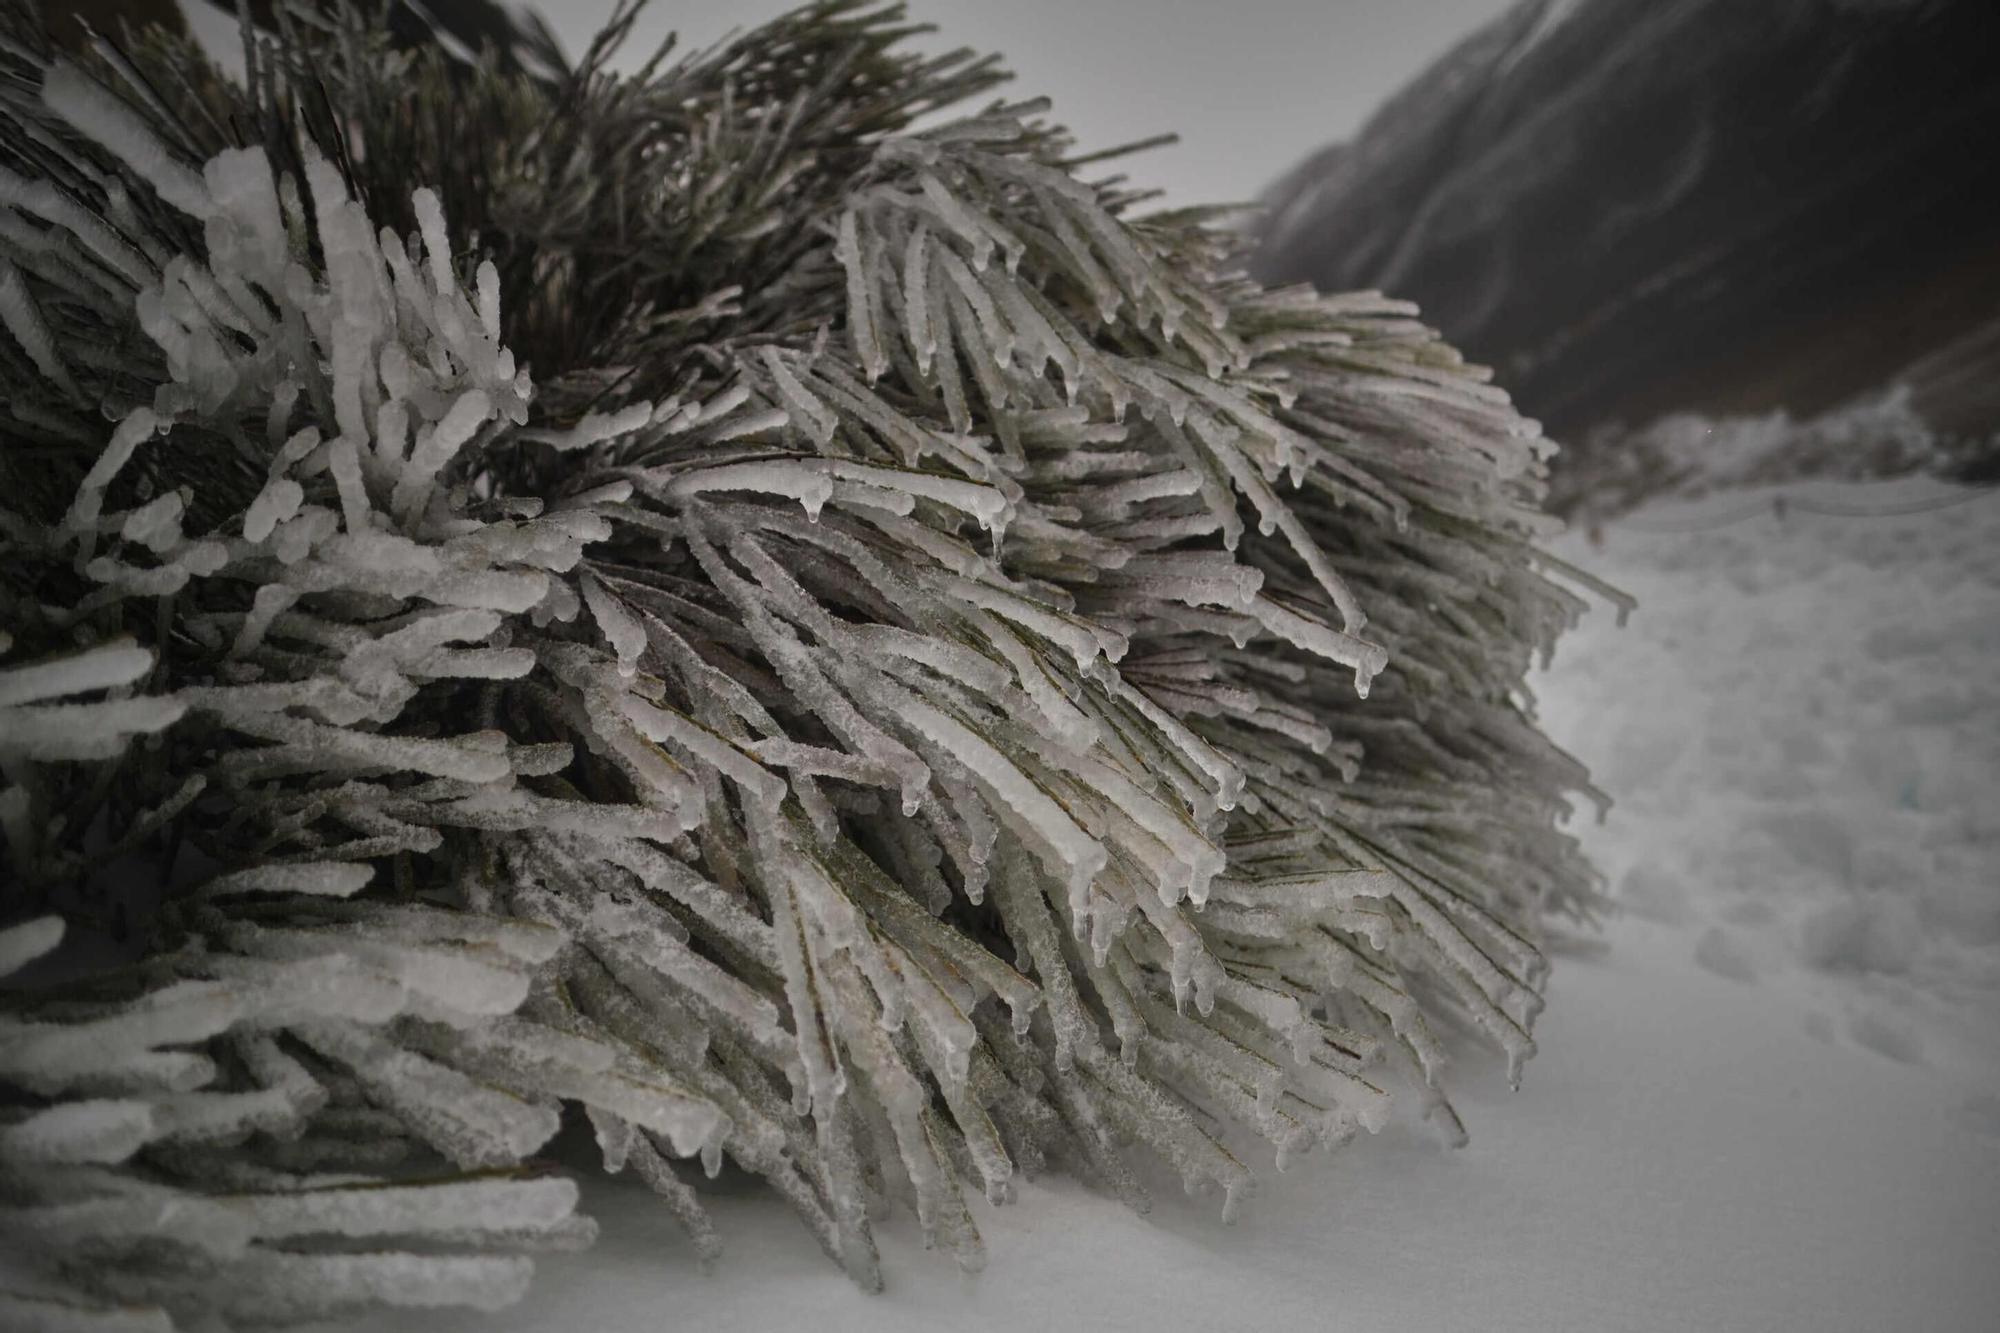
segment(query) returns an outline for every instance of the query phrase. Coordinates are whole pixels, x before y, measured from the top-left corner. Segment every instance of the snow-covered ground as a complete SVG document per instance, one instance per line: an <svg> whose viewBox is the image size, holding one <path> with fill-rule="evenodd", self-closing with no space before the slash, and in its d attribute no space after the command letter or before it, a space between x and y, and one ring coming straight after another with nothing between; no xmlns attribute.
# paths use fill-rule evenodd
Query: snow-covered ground
<svg viewBox="0 0 2000 1333"><path fill-rule="evenodd" d="M1858 1045L1955 1089L1969 1119L2000 1135L2000 667L2000 490L1966 491L1915 481L1737 490L1695 503L1656 506L1606 530L1600 550L1574 538L1564 552L1638 597L1641 609L1624 632L1599 616L1563 644L1556 670L1540 683L1546 723L1620 802L1610 821L1587 836L1591 852L1631 914L1686 931L1701 965L1789 1009L1814 1038Z"/></svg>
<svg viewBox="0 0 2000 1333"><path fill-rule="evenodd" d="M502 1316L416 1313L383 1326L432 1333L523 1330L1006 1329L1649 1330L1991 1330L2000 1321L2000 714L2000 491L1965 499L1927 483L1789 487L1790 512L1771 516L1768 491L1651 508L1564 550L1642 599L1627 629L1594 615L1537 683L1548 723L1620 801L1610 820L1583 833L1629 910L1594 948L1560 961L1523 1090L1510 1093L1498 1065L1468 1052L1454 1086L1474 1140L1455 1153L1402 1126L1270 1181L1234 1228L1221 1226L1211 1202L1166 1195L1145 1219L1062 1178L1029 1183L1014 1206L980 1211L992 1262L976 1279L918 1248L910 1219L881 1228L889 1291L873 1298L853 1290L777 1203L750 1193L715 1200L726 1256L705 1275L663 1208L619 1181L586 1195L605 1232L590 1254L548 1258L527 1302ZM1900 507L1922 507L1901 518L1823 513Z"/></svg>

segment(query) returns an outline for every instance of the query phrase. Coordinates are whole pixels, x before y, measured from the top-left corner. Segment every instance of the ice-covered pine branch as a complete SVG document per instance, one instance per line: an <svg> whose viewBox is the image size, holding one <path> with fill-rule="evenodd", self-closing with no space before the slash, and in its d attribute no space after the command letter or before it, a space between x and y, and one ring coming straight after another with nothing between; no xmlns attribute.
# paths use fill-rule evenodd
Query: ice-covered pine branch
<svg viewBox="0 0 2000 1333"><path fill-rule="evenodd" d="M1155 1154L1233 1211L1260 1164L1376 1129L1404 1094L1456 1136L1436 1024L1480 1030L1517 1066L1532 1050L1545 914L1588 915L1593 882L1554 820L1584 775L1535 730L1521 675L1578 608L1536 552L1544 447L1504 398L1393 300L1256 288L1205 214L1137 215L1138 197L1075 175L1042 103L1001 104L921 132L913 118L992 87L989 61L903 55L898 14L830 3L633 79L605 72L606 42L578 69L533 75L398 50L356 10L253 34L242 87L164 38L65 63L31 19L7 9L1 147L0 821L8 885L0 902L0 1233L20 1256L0 1295L8 1322L106 1328L285 1323L387 1304L505 1303L521 1291L531 1249L588 1241L573 1185L538 1160L568 1113L590 1128L605 1171L633 1171L713 1254L696 1183L728 1160L763 1178L857 1282L880 1284L869 1218L898 1200L968 1269L983 1263L976 1214L1052 1163L1141 1203L1134 1155Z"/></svg>

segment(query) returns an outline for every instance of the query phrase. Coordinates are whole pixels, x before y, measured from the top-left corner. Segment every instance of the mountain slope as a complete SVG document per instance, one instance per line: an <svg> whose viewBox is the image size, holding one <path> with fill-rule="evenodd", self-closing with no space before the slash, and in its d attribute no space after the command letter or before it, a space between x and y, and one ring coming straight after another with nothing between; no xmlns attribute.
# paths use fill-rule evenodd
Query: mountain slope
<svg viewBox="0 0 2000 1333"><path fill-rule="evenodd" d="M1586 464L1593 433L1686 409L1719 416L1785 409L1807 416L1897 379L1909 381L1921 416L1938 431L1988 433L2000 417L2000 228L2000 83L1990 72L2000 42L2000 5L1972 0L1529 0L1463 42L1376 114L1354 142L1319 152L1272 189L1252 269L1265 281L1309 280L1326 289L1375 286L1410 298L1470 355L1494 366L1502 383Z"/></svg>

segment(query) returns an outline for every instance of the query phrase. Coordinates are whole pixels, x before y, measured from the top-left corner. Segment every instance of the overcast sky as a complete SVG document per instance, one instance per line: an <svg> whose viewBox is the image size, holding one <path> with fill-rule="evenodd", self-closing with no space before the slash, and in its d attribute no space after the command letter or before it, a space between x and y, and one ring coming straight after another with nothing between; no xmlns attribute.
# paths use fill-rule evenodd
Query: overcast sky
<svg viewBox="0 0 2000 1333"><path fill-rule="evenodd" d="M1509 7L1513 0L910 0L910 14L941 29L932 43L1001 52L1017 76L1011 95L1052 97L1055 117L1077 132L1081 145L1101 148L1175 130L1183 142L1130 159L1125 167L1138 181L1167 189L1169 203L1249 200L1310 150L1351 134L1384 99L1464 35ZM695 47L794 7L791 0L652 0L625 55L636 62L672 29ZM542 6L572 57L581 51L612 9L612 0L551 0Z"/></svg>
<svg viewBox="0 0 2000 1333"><path fill-rule="evenodd" d="M1164 189L1168 204L1249 201L1310 151L1353 134L1378 105L1462 37L1508 8L1516 0L908 0L911 16L940 29L924 43L936 51L958 46L1000 52L1017 76L1011 97L1050 96L1056 118L1070 127L1085 148L1105 148L1173 131L1182 142L1128 160L1124 167L1139 183ZM621 60L635 66L672 30L680 32L684 49L705 47L735 28L754 25L795 7L797 0L652 0ZM571 58L579 54L613 9L613 0L529 0L547 16ZM240 65L233 22L219 8L183 0L192 25L226 62Z"/></svg>

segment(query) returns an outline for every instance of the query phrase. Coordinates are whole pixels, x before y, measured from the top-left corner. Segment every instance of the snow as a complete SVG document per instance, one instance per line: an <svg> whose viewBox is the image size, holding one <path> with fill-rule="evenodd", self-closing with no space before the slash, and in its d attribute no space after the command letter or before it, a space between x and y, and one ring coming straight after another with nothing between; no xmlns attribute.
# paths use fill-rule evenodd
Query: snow
<svg viewBox="0 0 2000 1333"><path fill-rule="evenodd" d="M2000 685L1991 672L2000 637L2000 491L1955 491L1931 481L1778 487L1727 492L1697 503L1658 505L1607 531L1601 551L1573 539L1565 553L1637 596L1641 607L1625 633L1596 621L1565 642L1543 687L1547 721L1621 803L1589 846L1633 915L1683 928L1701 965L1794 1008L1811 1030L1921 1068L1974 1101L2000 1092L2000 782Z"/></svg>
<svg viewBox="0 0 2000 1333"><path fill-rule="evenodd" d="M887 1292L873 1297L854 1289L783 1206L758 1191L709 1198L724 1252L710 1274L652 1194L618 1180L585 1189L584 1206L603 1226L591 1253L540 1258L538 1280L523 1303L497 1317L440 1312L379 1327L445 1333L577 1327L612 1333L656 1329L662 1317L715 1332L791 1327L807 1315L819 1330L1183 1329L1236 1327L1659 1330L1749 1328L1776 1330L1983 1329L2000 1290L1989 1265L1991 1238L2000 1222L2000 1144L1953 1121L1934 1086L1867 1052L1815 1042L1751 991L1700 970L1677 932L1624 924L1605 958L1563 960L1523 1091L1510 1093L1497 1060L1458 1068L1459 1104L1474 1132L1471 1147L1455 1153L1396 1126L1331 1158L1313 1155L1264 1185L1234 1228L1220 1225L1214 1204L1163 1187L1148 1218L1061 1176L1019 1185L1019 1202L999 1209L974 1202L990 1260L976 1280L919 1247L914 1219L901 1214L880 1230Z"/></svg>
<svg viewBox="0 0 2000 1333"><path fill-rule="evenodd" d="M1337 1154L1296 1157L1224 1227L1214 1197L1186 1198L1162 1171L1146 1218L1062 1175L1019 1182L1014 1204L973 1204L991 1262L977 1277L921 1249L916 1220L903 1211L878 1226L887 1292L871 1297L851 1285L782 1204L731 1176L705 1189L723 1249L711 1272L653 1194L625 1178L587 1184L583 1205L603 1226L592 1252L544 1257L526 1300L498 1316L451 1311L389 1317L378 1328L439 1333L554 1328L760 1330L811 1321L817 1330L1297 1328L1543 1330L1978 1330L2000 1305L1992 1242L2000 1230L2000 1051L1991 1040L2000 989L2000 706L1991 660L2000 640L2000 495L1909 482L1787 488L1788 514L1771 514L1772 490L1640 510L1592 542L1566 537L1559 551L1641 598L1629 628L1596 611L1535 682L1549 729L1591 766L1619 803L1605 824L1578 827L1627 910L1558 960L1522 1090L1511 1092L1500 1056L1460 1049L1452 1085L1473 1141L1456 1153L1401 1121Z"/></svg>

